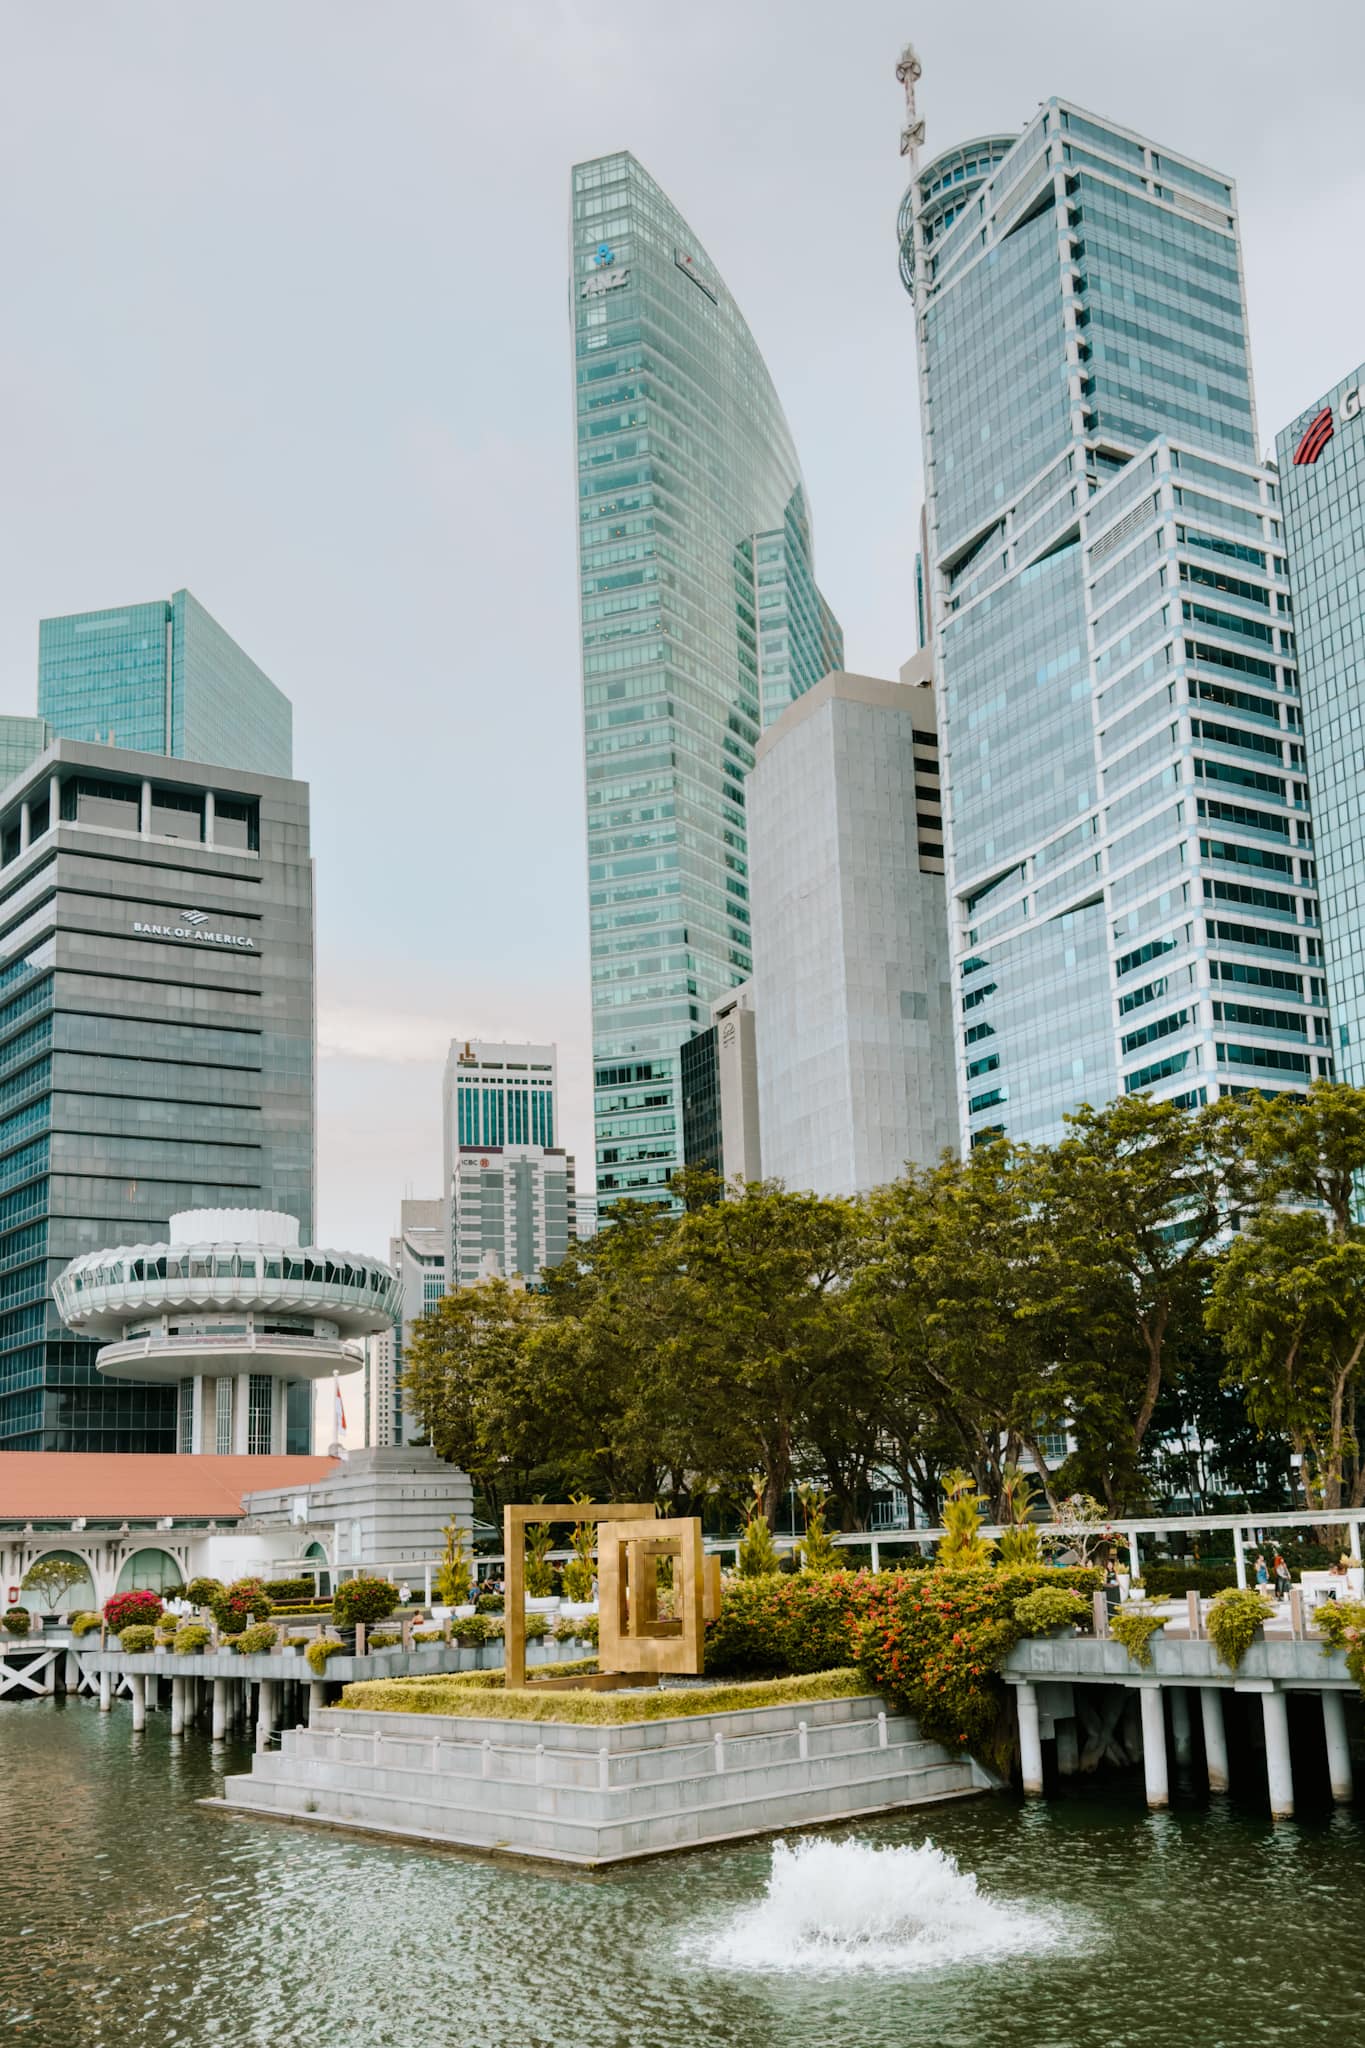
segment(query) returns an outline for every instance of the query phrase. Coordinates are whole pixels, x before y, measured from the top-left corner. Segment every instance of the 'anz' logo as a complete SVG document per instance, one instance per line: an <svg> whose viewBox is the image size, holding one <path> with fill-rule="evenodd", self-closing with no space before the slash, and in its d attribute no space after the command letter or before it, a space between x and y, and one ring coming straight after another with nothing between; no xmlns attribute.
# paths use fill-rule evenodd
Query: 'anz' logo
<svg viewBox="0 0 1365 2048"><path fill-rule="evenodd" d="M1293 466L1302 466L1315 463L1328 443L1334 436L1334 421L1331 407L1327 406L1320 411L1305 429L1293 456Z"/></svg>

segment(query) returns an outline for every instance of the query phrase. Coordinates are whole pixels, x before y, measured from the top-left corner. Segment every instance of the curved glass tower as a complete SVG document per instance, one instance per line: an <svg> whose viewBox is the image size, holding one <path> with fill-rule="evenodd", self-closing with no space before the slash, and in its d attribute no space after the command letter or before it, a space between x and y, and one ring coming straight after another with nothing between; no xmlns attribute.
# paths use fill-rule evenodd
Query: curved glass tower
<svg viewBox="0 0 1365 2048"><path fill-rule="evenodd" d="M709 1003L751 972L745 785L760 728L843 659L842 633L815 585L809 512L790 430L756 344L715 266L685 221L632 155L621 153L576 166L572 176L572 280L598 1188L603 1203L661 1196L683 1158L679 1079L680 1044L710 1024Z"/></svg>

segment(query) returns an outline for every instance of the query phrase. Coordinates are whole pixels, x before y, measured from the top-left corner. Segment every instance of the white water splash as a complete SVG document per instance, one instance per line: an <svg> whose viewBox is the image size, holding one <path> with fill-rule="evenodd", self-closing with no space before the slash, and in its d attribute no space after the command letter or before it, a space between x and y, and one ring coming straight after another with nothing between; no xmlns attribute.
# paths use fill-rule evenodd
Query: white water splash
<svg viewBox="0 0 1365 2048"><path fill-rule="evenodd" d="M931 1844L877 1847L863 1842L811 1838L775 1843L767 1890L763 1899L689 1945L700 1959L723 1968L765 1972L790 1970L916 1972L1056 1948L1064 1938L1059 1925L1041 1913L981 1895L975 1875L961 1872L954 1857Z"/></svg>

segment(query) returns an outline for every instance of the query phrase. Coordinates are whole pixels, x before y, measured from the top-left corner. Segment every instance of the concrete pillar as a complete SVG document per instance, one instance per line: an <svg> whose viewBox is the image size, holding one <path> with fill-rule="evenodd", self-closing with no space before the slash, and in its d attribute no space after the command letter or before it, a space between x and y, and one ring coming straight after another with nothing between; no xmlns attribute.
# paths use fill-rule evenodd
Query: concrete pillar
<svg viewBox="0 0 1365 2048"><path fill-rule="evenodd" d="M1292 1818L1294 1809L1292 1772L1287 1719L1286 1695L1278 1689L1271 1689L1262 1694L1262 1701L1269 1793L1272 1819Z"/></svg>
<svg viewBox="0 0 1365 2048"><path fill-rule="evenodd" d="M216 1677L212 1682L212 1720L211 1729L212 1739L216 1742L225 1739L227 1728L228 1704L228 1681Z"/></svg>
<svg viewBox="0 0 1365 2048"><path fill-rule="evenodd" d="M151 830L152 785L149 779L144 779L141 786L140 817L140 834L144 837L150 836Z"/></svg>
<svg viewBox="0 0 1365 2048"><path fill-rule="evenodd" d="M274 1707L275 1681L261 1679L258 1685L258 1702L255 1746L258 1751L267 1750L274 1725Z"/></svg>
<svg viewBox="0 0 1365 2048"><path fill-rule="evenodd" d="M1353 1771L1346 1729L1343 1697L1339 1692L1325 1691L1321 1694L1330 1784L1334 1801L1340 1804L1349 1804L1353 1797Z"/></svg>
<svg viewBox="0 0 1365 2048"><path fill-rule="evenodd" d="M170 1732L173 1737L183 1734L185 1714L184 1681L181 1677L173 1677L171 1683L171 1713Z"/></svg>
<svg viewBox="0 0 1365 2048"><path fill-rule="evenodd" d="M60 821L61 813L61 785L60 776L54 772L49 779L49 829L55 831Z"/></svg>
<svg viewBox="0 0 1365 2048"><path fill-rule="evenodd" d="M1187 1620L1187 1627L1190 1640L1200 1640L1203 1634L1200 1595L1192 1589L1186 1594Z"/></svg>
<svg viewBox="0 0 1365 2048"><path fill-rule="evenodd" d="M211 847L215 844L215 796L212 790L205 792L204 801L204 845Z"/></svg>
<svg viewBox="0 0 1365 2048"><path fill-rule="evenodd" d="M1056 1722L1056 1742L1058 1771L1061 1776L1066 1777L1076 1774L1079 1768L1079 1744L1077 1722L1073 1716Z"/></svg>
<svg viewBox="0 0 1365 2048"><path fill-rule="evenodd" d="M1200 1690L1201 1714L1209 1791L1221 1793L1229 1789L1229 1767L1221 1688L1203 1686Z"/></svg>
<svg viewBox="0 0 1365 2048"><path fill-rule="evenodd" d="M1247 1590L1247 1577L1245 1551L1243 1539L1243 1532L1241 1528L1234 1528L1233 1533L1236 1582L1239 1589Z"/></svg>
<svg viewBox="0 0 1365 2048"><path fill-rule="evenodd" d="M1044 1789L1042 1752L1037 1691L1032 1683L1024 1682L1015 1687L1019 1729L1023 1791L1030 1796L1041 1796Z"/></svg>
<svg viewBox="0 0 1365 2048"><path fill-rule="evenodd" d="M109 1712L112 1704L112 1690L111 1675L107 1668L99 1673L99 1712Z"/></svg>
<svg viewBox="0 0 1365 2048"><path fill-rule="evenodd" d="M1151 1810L1165 1809L1169 1803L1168 1774L1162 1694L1160 1686L1150 1685L1139 1688L1143 1756L1147 1803Z"/></svg>
<svg viewBox="0 0 1365 2048"><path fill-rule="evenodd" d="M1184 1687L1174 1687L1170 1689L1172 1733L1174 1757L1177 1767L1188 1766L1192 1759L1192 1734L1188 1695Z"/></svg>
<svg viewBox="0 0 1365 2048"><path fill-rule="evenodd" d="M871 1543L871 1568L874 1573L880 1572L880 1551L878 1541L874 1538Z"/></svg>
<svg viewBox="0 0 1365 2048"><path fill-rule="evenodd" d="M144 1730L146 1706L145 1702L146 1686L144 1676L134 1674L131 1678L132 1716L132 1726L135 1733Z"/></svg>
<svg viewBox="0 0 1365 2048"><path fill-rule="evenodd" d="M29 848L31 841L31 811L30 802L26 799L20 805L20 826L19 849L21 853Z"/></svg>
<svg viewBox="0 0 1365 2048"><path fill-rule="evenodd" d="M326 1689L324 1681L310 1681L308 1689L308 1721L311 1726L316 1714L325 1707L325 1697Z"/></svg>

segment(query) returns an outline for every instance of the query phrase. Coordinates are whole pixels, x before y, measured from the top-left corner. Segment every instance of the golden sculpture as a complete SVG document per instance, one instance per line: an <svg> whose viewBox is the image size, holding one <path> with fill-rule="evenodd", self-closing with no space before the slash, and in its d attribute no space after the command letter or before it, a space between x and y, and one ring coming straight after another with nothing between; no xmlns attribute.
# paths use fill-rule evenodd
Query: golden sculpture
<svg viewBox="0 0 1365 2048"><path fill-rule="evenodd" d="M704 1623L720 1611L720 1559L704 1555L699 1517L658 1520L652 1504L545 1504L509 1506L504 1509L505 1597L504 1635L505 1683L510 1688L526 1687L525 1642L525 1529L534 1522L598 1523L599 1673L573 1677L546 1676L530 1682L549 1688L612 1688L664 1673L701 1675ZM673 1562L672 1615L660 1616L657 1567L663 1558Z"/></svg>

